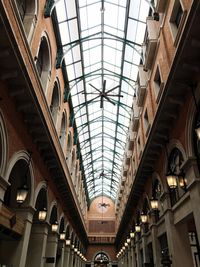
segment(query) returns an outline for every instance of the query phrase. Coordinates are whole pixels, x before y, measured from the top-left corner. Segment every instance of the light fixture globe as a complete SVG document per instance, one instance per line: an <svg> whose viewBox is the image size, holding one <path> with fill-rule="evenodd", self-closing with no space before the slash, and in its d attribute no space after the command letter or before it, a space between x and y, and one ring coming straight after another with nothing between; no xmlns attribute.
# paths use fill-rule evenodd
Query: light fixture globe
<svg viewBox="0 0 200 267"><path fill-rule="evenodd" d="M17 193L16 200L18 204L21 204L25 201L28 194L28 188L26 184L22 185L24 186L18 188L17 191Z"/></svg>
<svg viewBox="0 0 200 267"><path fill-rule="evenodd" d="M185 178L185 174L181 171L179 175L178 176L179 186L186 191L187 185L187 179Z"/></svg>
<svg viewBox="0 0 200 267"><path fill-rule="evenodd" d="M159 203L158 200L159 199L153 198L151 199L150 200L151 209L153 210L158 210Z"/></svg>
<svg viewBox="0 0 200 267"><path fill-rule="evenodd" d="M126 241L129 245L131 241L131 239L130 238L127 238L127 241Z"/></svg>
<svg viewBox="0 0 200 267"><path fill-rule="evenodd" d="M198 140L200 140L200 125L199 124L195 130L196 134Z"/></svg>
<svg viewBox="0 0 200 267"><path fill-rule="evenodd" d="M168 175L167 173L166 180L167 178L167 183L170 189L174 189L177 188L177 176L175 174L169 173Z"/></svg>
<svg viewBox="0 0 200 267"><path fill-rule="evenodd" d="M57 232L58 228L58 223L56 220L53 224L52 222L51 228L52 232L55 232L53 233Z"/></svg>
<svg viewBox="0 0 200 267"><path fill-rule="evenodd" d="M70 238L69 240L68 238L66 241L66 246L70 246L71 242Z"/></svg>
<svg viewBox="0 0 200 267"><path fill-rule="evenodd" d="M137 233L141 232L141 226L138 224L136 224L135 227L135 232Z"/></svg>
<svg viewBox="0 0 200 267"><path fill-rule="evenodd" d="M64 241L65 239L65 232L64 230L61 234L60 232L60 240Z"/></svg>
<svg viewBox="0 0 200 267"><path fill-rule="evenodd" d="M47 210L45 207L39 211L38 218L40 222L44 222L46 219L47 214Z"/></svg>
<svg viewBox="0 0 200 267"><path fill-rule="evenodd" d="M147 213L146 215L143 211L140 215L141 221L144 225L145 224L148 222L148 218Z"/></svg>
<svg viewBox="0 0 200 267"><path fill-rule="evenodd" d="M130 238L133 239L135 235L135 233L134 232L130 232Z"/></svg>

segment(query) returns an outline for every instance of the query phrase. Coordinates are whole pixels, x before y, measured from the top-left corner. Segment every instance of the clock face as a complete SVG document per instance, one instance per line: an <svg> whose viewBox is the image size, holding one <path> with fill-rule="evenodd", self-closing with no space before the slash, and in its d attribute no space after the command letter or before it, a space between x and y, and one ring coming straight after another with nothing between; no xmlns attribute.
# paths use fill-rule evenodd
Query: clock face
<svg viewBox="0 0 200 267"><path fill-rule="evenodd" d="M107 212L108 208L109 210L110 205L107 203L98 203L97 206L97 210L99 213L103 213Z"/></svg>

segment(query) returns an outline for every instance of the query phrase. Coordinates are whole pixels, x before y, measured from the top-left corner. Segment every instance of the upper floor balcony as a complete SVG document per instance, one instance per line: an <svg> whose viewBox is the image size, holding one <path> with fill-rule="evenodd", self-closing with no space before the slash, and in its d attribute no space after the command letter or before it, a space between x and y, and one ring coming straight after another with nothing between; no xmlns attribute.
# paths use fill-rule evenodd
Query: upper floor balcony
<svg viewBox="0 0 200 267"><path fill-rule="evenodd" d="M153 19L153 17L147 17L147 26L144 40L143 49L143 56L144 70L146 70L146 71L151 69L153 61L155 54L158 41L159 31L159 22Z"/></svg>
<svg viewBox="0 0 200 267"><path fill-rule="evenodd" d="M133 140L135 137L135 132L137 132L139 125L139 116L140 118L139 108L137 104L137 100L138 99L134 98L132 108L131 124L130 127L130 135Z"/></svg>
<svg viewBox="0 0 200 267"><path fill-rule="evenodd" d="M143 106L146 93L148 80L148 76L147 72L144 71L143 65L140 65L138 68L138 75L137 79L138 83L136 89L136 101L134 98L133 103L133 112L135 112L135 116L137 115L137 111L139 115L139 111L138 107L142 107Z"/></svg>

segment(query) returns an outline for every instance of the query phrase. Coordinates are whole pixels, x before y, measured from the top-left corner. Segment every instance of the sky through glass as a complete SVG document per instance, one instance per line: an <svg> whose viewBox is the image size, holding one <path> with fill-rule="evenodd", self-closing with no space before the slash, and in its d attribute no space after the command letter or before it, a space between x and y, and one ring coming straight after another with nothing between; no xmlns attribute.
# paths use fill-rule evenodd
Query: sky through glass
<svg viewBox="0 0 200 267"><path fill-rule="evenodd" d="M103 194L115 200L122 172L122 164L127 137L134 93L141 53L141 45L143 41L146 27L146 20L149 10L149 4L144 0L111 0L107 1L87 0L59 0L56 6L56 10L64 56L63 61L69 82L69 93L71 96L83 162L88 193L90 199Z"/></svg>

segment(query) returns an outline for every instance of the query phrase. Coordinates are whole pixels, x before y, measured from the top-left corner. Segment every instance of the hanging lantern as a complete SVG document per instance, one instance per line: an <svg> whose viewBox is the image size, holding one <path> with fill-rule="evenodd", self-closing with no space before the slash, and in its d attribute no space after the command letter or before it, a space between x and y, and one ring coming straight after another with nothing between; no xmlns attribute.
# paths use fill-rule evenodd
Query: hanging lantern
<svg viewBox="0 0 200 267"><path fill-rule="evenodd" d="M66 240L66 245L69 246L70 246L71 242L71 240L69 239Z"/></svg>
<svg viewBox="0 0 200 267"><path fill-rule="evenodd" d="M143 224L147 223L148 219L147 213L146 215L143 211L140 216L141 220L141 221Z"/></svg>
<svg viewBox="0 0 200 267"><path fill-rule="evenodd" d="M64 230L61 234L60 232L60 240L63 240L64 242L65 238L65 232Z"/></svg>
<svg viewBox="0 0 200 267"><path fill-rule="evenodd" d="M136 223L135 228L136 233L139 233L141 231L141 227L138 223L137 225Z"/></svg>
<svg viewBox="0 0 200 267"><path fill-rule="evenodd" d="M180 172L179 176L178 174L179 185L182 189L186 190L187 186L187 179L185 178L185 174L182 172Z"/></svg>
<svg viewBox="0 0 200 267"><path fill-rule="evenodd" d="M200 127L199 124L195 130L196 134L198 140L200 140Z"/></svg>
<svg viewBox="0 0 200 267"><path fill-rule="evenodd" d="M173 189L177 188L177 176L174 174L170 173L165 177L167 178L167 182L170 189Z"/></svg>
<svg viewBox="0 0 200 267"><path fill-rule="evenodd" d="M130 236L132 240L133 239L135 235L135 233L134 232L130 232Z"/></svg>
<svg viewBox="0 0 200 267"><path fill-rule="evenodd" d="M43 209L39 211L39 213L38 217L39 221L43 222L44 220L45 222L47 214L47 210L48 209L44 208Z"/></svg>
<svg viewBox="0 0 200 267"><path fill-rule="evenodd" d="M28 194L28 188L26 184L22 185L24 186L18 188L17 191L17 193L16 200L18 204L22 204L25 200Z"/></svg>
<svg viewBox="0 0 200 267"><path fill-rule="evenodd" d="M158 199L154 198L153 198L150 200L151 209L154 210L158 210L158 204L159 206Z"/></svg>
<svg viewBox="0 0 200 267"><path fill-rule="evenodd" d="M56 220L53 224L52 222L51 228L52 232L55 232L53 233L57 232L58 228L58 223Z"/></svg>

